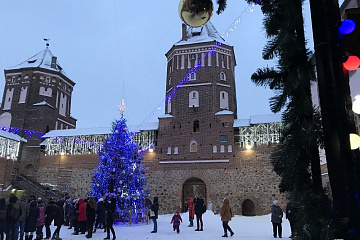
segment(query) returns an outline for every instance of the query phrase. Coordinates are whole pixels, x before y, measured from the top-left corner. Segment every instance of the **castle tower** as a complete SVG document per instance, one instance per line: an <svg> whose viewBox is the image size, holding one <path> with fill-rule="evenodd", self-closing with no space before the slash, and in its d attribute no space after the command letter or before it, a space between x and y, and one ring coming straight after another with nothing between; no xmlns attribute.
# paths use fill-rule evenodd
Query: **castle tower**
<svg viewBox="0 0 360 240"><path fill-rule="evenodd" d="M67 77L64 71L57 61L57 57L47 48L23 62L4 71L5 77L5 85L1 108L0 123L0 127L11 127L19 135L27 139L28 141L23 150L19 163L17 167L19 172L31 175L36 168L36 164L39 158L41 138L38 136L51 130L58 129L68 129L76 127L76 119L71 116L71 95L75 84L71 79Z"/></svg>
<svg viewBox="0 0 360 240"><path fill-rule="evenodd" d="M201 28L187 28L183 25L182 39L174 45L166 54L168 64L167 65L166 96L176 88L176 94L166 102L164 117L159 118L159 126L157 152L160 160L164 162L173 161L181 163L202 162L229 162L233 155L234 140L233 125L237 112L235 85L235 74L234 69L236 64L233 47L225 43L212 24L209 22ZM180 87L176 87L179 83L195 66L199 66L196 71L191 73L187 81Z"/></svg>

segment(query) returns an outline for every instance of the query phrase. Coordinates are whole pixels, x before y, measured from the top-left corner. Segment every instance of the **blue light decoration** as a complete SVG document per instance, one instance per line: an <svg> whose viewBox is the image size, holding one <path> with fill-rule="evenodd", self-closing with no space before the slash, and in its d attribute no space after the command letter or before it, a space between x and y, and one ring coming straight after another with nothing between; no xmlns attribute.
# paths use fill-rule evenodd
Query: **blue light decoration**
<svg viewBox="0 0 360 240"><path fill-rule="evenodd" d="M347 19L343 20L340 27L339 26L339 31L343 34L348 34L352 33L355 29L356 25L354 21L350 19Z"/></svg>
<svg viewBox="0 0 360 240"><path fill-rule="evenodd" d="M99 164L92 178L92 185L88 195L99 198L112 195L116 200L116 208L118 215L117 221L122 222L128 222L137 223L140 218L146 213L145 205L145 199L149 192L145 188L146 180L145 176L146 170L143 166L139 149L141 148L133 141L132 134L127 130L126 121L123 117L114 124L112 133L103 144L100 152L99 150Z"/></svg>

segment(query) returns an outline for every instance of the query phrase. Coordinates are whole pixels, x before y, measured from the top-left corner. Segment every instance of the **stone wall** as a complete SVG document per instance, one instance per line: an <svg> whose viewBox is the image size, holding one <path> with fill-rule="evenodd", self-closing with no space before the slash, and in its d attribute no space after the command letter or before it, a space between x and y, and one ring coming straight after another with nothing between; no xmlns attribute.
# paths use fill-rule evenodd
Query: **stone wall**
<svg viewBox="0 0 360 240"><path fill-rule="evenodd" d="M251 200L255 206L255 211L256 215L268 214L270 211L270 207L273 200L277 199L281 207L286 207L285 195L279 193L278 185L279 183L279 177L270 168L259 169L254 167L239 169L219 169L197 170L181 170L153 171L147 172L147 186L151 191L151 199L155 196L159 196L160 210L161 213L172 213L177 209L182 209L183 204L183 186L187 179L194 177L201 179L206 185L206 193L205 200L207 203L211 200L214 212L219 212L224 197L228 198L233 209L236 214L242 214L242 203L247 199Z"/></svg>

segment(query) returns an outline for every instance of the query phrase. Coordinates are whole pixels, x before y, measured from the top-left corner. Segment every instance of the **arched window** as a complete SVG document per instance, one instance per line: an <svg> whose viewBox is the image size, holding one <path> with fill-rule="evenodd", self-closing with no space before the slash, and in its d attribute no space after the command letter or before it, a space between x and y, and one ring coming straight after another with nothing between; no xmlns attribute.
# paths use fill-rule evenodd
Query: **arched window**
<svg viewBox="0 0 360 240"><path fill-rule="evenodd" d="M178 154L178 147L175 147L174 150L174 154Z"/></svg>
<svg viewBox="0 0 360 240"><path fill-rule="evenodd" d="M171 153L171 147L168 147L167 154L170 155Z"/></svg>
<svg viewBox="0 0 360 240"><path fill-rule="evenodd" d="M226 74L223 72L221 72L220 75L220 80L225 81L226 81Z"/></svg>
<svg viewBox="0 0 360 240"><path fill-rule="evenodd" d="M217 153L217 146L215 144L213 147L213 153Z"/></svg>
<svg viewBox="0 0 360 240"><path fill-rule="evenodd" d="M197 142L195 141L191 141L190 144L190 152L197 152Z"/></svg>
<svg viewBox="0 0 360 240"><path fill-rule="evenodd" d="M191 73L190 76L190 81L195 80L196 80L196 73Z"/></svg>
<svg viewBox="0 0 360 240"><path fill-rule="evenodd" d="M220 148L220 153L224 153L225 152L225 148L224 145L221 145Z"/></svg>
<svg viewBox="0 0 360 240"><path fill-rule="evenodd" d="M172 109L171 108L171 99L169 99L167 105L167 113L169 113L170 114Z"/></svg>
<svg viewBox="0 0 360 240"><path fill-rule="evenodd" d="M189 94L189 107L199 107L199 95L198 91L191 91Z"/></svg>
<svg viewBox="0 0 360 240"><path fill-rule="evenodd" d="M223 109L229 109L228 97L228 93L225 91L220 91L220 108Z"/></svg>
<svg viewBox="0 0 360 240"><path fill-rule="evenodd" d="M193 132L199 132L199 121L197 120L196 119L193 123Z"/></svg>
<svg viewBox="0 0 360 240"><path fill-rule="evenodd" d="M232 145L228 145L228 152L231 153L232 151Z"/></svg>

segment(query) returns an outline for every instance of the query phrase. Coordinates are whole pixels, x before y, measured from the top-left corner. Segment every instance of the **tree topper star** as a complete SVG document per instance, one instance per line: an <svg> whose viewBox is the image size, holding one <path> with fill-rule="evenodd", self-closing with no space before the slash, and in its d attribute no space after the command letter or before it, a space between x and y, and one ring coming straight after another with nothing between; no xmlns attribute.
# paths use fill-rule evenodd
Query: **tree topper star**
<svg viewBox="0 0 360 240"><path fill-rule="evenodd" d="M120 112L121 110L121 115L123 118L124 114L124 113L126 109L126 105L123 99L121 104L119 104L119 107L118 105Z"/></svg>

